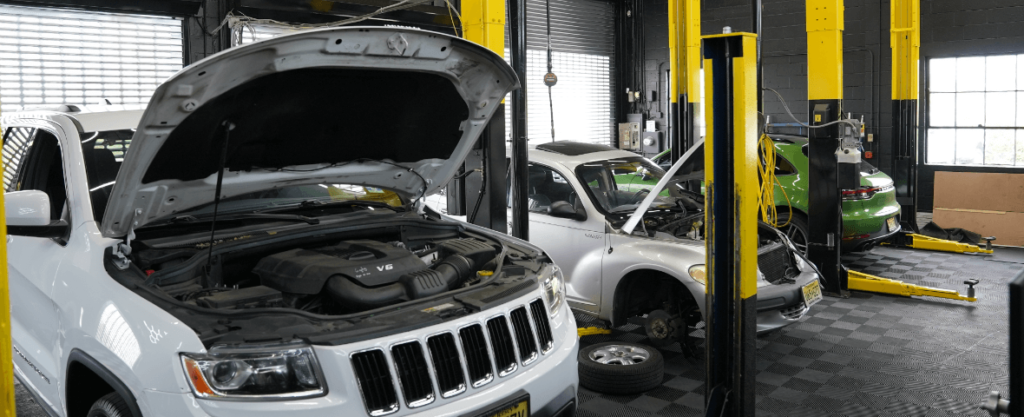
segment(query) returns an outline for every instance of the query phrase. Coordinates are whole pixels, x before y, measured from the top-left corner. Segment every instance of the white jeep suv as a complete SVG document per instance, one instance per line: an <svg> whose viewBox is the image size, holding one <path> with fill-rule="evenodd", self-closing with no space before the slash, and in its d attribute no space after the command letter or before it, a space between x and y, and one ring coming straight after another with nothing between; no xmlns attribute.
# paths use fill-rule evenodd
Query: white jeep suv
<svg viewBox="0 0 1024 417"><path fill-rule="evenodd" d="M2 120L5 192L16 375L49 414L60 416L339 416L382 415L569 416L576 410L578 340L574 320L566 304L562 273L538 247L473 225L443 219L422 210L422 196L435 192L453 176L507 92L520 85L510 67L489 50L458 38L411 29L362 27L309 31L230 49L186 68L159 87L145 109L68 107L5 114Z"/></svg>

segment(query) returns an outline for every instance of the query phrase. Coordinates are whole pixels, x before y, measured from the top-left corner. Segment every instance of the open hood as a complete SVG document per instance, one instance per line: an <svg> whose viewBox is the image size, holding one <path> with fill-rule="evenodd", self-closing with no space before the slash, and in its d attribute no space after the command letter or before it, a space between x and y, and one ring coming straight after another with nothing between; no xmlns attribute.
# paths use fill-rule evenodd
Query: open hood
<svg viewBox="0 0 1024 417"><path fill-rule="evenodd" d="M690 158L694 152L701 148L704 140L700 139L678 159L647 195L645 198L623 225L622 231L627 234L631 234L639 222L641 221L653 202L668 184L679 182L679 178L674 178L676 173Z"/></svg>
<svg viewBox="0 0 1024 417"><path fill-rule="evenodd" d="M135 133L111 194L100 230L105 237L123 237L134 227L213 201L218 170L224 164L222 198L289 185L339 183L389 188L408 201L436 191L452 178L507 93L520 85L512 69L501 57L480 45L439 33L392 27L347 27L300 32L223 51L180 71L156 89Z"/></svg>

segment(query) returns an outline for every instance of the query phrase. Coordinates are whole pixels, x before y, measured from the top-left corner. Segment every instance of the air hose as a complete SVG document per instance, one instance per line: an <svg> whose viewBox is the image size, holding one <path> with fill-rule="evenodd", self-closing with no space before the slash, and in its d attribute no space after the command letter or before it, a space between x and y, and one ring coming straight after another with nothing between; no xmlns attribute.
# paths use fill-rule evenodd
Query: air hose
<svg viewBox="0 0 1024 417"><path fill-rule="evenodd" d="M774 142L765 134L761 134L759 141L760 158L763 163L759 165L760 184L759 207L761 219L774 227L779 228L787 226L790 222L793 215L790 200L780 182L775 174L776 158L777 157ZM789 211L789 215L785 223L780 225L778 222L778 215L774 199L775 185L779 184L779 189L783 194L786 199Z"/></svg>

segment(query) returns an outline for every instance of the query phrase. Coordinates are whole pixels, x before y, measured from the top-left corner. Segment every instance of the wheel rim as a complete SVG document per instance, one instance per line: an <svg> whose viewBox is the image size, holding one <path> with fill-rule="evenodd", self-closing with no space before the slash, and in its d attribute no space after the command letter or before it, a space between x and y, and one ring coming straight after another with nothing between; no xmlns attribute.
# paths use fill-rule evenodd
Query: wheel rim
<svg viewBox="0 0 1024 417"><path fill-rule="evenodd" d="M650 352L643 348L635 346L623 345L606 345L595 350L588 355L591 360L600 364L617 365L636 365L647 361L651 357Z"/></svg>
<svg viewBox="0 0 1024 417"><path fill-rule="evenodd" d="M789 225L785 231L786 236L791 240L794 245L802 254L806 254L807 250L807 238L806 234L803 230L799 228L794 225Z"/></svg>

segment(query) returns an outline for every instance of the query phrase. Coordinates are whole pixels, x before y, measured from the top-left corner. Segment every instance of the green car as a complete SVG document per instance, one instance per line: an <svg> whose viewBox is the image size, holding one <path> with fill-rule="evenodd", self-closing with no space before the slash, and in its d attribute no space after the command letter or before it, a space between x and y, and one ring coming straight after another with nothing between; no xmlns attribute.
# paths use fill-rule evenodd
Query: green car
<svg viewBox="0 0 1024 417"><path fill-rule="evenodd" d="M879 242L900 231L900 206L896 201L893 179L865 161L860 166L861 181L859 190L842 190L843 232L841 247L843 252L865 251ZM780 224L787 224L781 228L801 250L805 251L808 233L807 207L808 203L808 176L807 137L771 134L776 151L776 161L775 174L780 184L775 185L774 198ZM686 162L677 175L685 175L696 181L703 179L703 143L691 157L694 163ZM664 168L670 167L669 149L651 159ZM627 176L621 179L622 183L638 183Z"/></svg>

